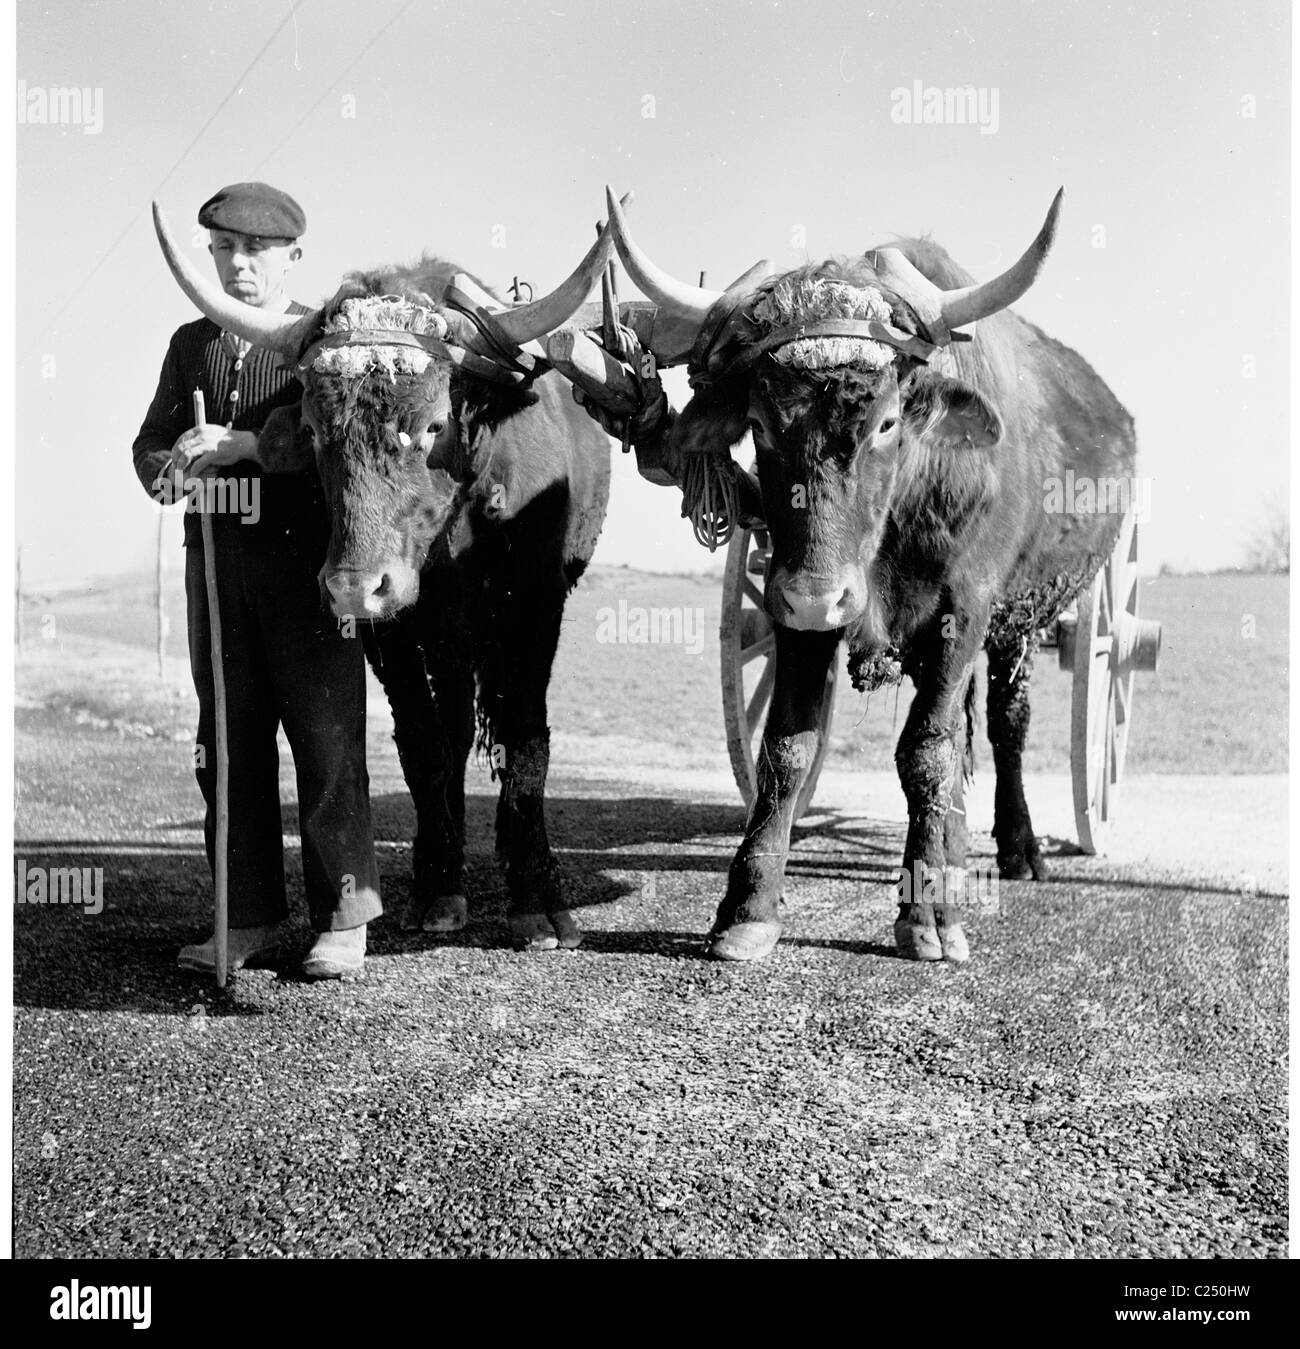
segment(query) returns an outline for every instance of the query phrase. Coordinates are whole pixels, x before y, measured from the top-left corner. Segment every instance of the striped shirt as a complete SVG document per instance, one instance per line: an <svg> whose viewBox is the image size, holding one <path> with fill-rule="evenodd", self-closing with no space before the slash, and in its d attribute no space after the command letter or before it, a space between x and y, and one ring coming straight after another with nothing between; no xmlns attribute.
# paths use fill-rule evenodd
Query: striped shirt
<svg viewBox="0 0 1300 1349"><path fill-rule="evenodd" d="M203 390L207 421L245 431L259 431L276 408L297 406L303 387L277 354L262 348L252 348L241 359L213 321L205 317L180 327L171 338L155 395L133 445L134 468L147 493L154 497L153 484L166 463L177 439L193 425L193 391ZM315 467L299 472L267 475L260 487L264 511L269 506L275 519L284 520L297 506L320 502ZM221 477L237 478L264 477L261 466L250 459L223 467ZM186 543L198 536L200 525L197 512L185 512ZM304 314L308 308L294 302L286 312Z"/></svg>

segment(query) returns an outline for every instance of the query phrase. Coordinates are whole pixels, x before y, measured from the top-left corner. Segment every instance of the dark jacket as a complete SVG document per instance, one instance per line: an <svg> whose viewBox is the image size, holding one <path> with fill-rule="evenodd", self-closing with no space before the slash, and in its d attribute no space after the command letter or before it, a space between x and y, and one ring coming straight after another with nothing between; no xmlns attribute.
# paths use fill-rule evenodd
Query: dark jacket
<svg viewBox="0 0 1300 1349"><path fill-rule="evenodd" d="M180 327L172 337L163 365L157 390L133 446L134 467L146 491L153 495L153 485L179 436L194 424L192 396L196 388L203 391L207 421L243 431L259 432L275 409L296 407L302 396L301 384L275 353L259 348L251 349L238 365L221 339L221 329L206 317ZM259 488L263 518L277 523L288 520L306 501L319 502L319 490L314 467L289 473L264 473L260 465L248 459L223 468L221 476L232 478L263 477ZM199 536L200 525L197 512L186 511L185 536L187 545ZM288 313L307 313L306 307L292 302Z"/></svg>

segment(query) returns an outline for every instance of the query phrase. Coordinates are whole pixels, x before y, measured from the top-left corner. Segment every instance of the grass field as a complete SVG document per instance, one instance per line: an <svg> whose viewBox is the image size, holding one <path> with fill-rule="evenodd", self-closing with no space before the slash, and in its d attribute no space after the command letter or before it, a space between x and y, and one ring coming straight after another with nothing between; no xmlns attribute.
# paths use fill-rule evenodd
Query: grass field
<svg viewBox="0 0 1300 1349"><path fill-rule="evenodd" d="M1288 771L1288 577L1220 574L1153 578L1142 583L1142 613L1164 624L1160 670L1139 677L1127 771L1194 773L1278 773ZM597 568L582 581L568 604L551 693L551 724L562 732L625 738L686 749L722 742L718 631L721 591L719 579ZM27 593L24 608L25 651L18 656L18 693L60 700L94 717L146 724L179 738L193 731L193 691L174 665L170 687L139 679L156 642L152 581L128 578L49 594ZM832 763L888 768L910 698L910 685L860 696L842 672L835 713ZM1068 772L1071 678L1057 669L1055 653L1044 652L1034 673L1032 722L1026 769ZM621 600L629 609L671 609L690 616L684 635L698 641L655 644L605 640ZM169 657L185 659L184 595L178 573L168 577ZM95 638L139 651L137 656L87 667L80 642L64 643L63 637ZM981 735L976 761L988 767L991 756Z"/></svg>

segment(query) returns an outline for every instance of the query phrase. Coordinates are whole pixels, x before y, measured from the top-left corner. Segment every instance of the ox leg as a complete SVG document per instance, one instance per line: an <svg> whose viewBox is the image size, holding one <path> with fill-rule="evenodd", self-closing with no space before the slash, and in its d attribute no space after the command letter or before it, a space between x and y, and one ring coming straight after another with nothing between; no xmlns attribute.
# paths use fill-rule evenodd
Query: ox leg
<svg viewBox="0 0 1300 1349"><path fill-rule="evenodd" d="M1023 650L1019 644L988 649L987 728L993 751L996 772L993 833L996 842L999 873L1003 879L1047 879L1048 871L1035 837L1023 788L1022 757L1030 720L1029 684L1035 650L1032 641Z"/></svg>
<svg viewBox="0 0 1300 1349"><path fill-rule="evenodd" d="M559 868L549 843L545 815L545 789L549 766L549 730L547 716L547 691L568 588L557 565L553 572L534 555L531 559L536 575L513 571L499 584L490 584L484 609L486 624L480 670L482 707L492 739L492 757L501 782L496 821L496 850L507 888L509 925L514 944L528 950L572 949L581 944L581 933L565 901Z"/></svg>
<svg viewBox="0 0 1300 1349"><path fill-rule="evenodd" d="M827 672L837 650L841 632L798 632L778 625L775 630L775 682L757 767L757 791L743 840L730 867L727 889L708 939L708 955L720 959L745 961L763 958L774 948L781 934L780 907L795 803L820 746L819 716Z"/></svg>
<svg viewBox="0 0 1300 1349"><path fill-rule="evenodd" d="M423 593L419 604L388 623L361 626L365 652L387 695L394 717L394 739L417 816L412 894L401 920L402 930L444 932L462 929L467 918L464 878L464 776L473 733L473 677L461 649L433 630L431 607Z"/></svg>
<svg viewBox="0 0 1300 1349"><path fill-rule="evenodd" d="M948 814L945 818L944 835L945 860L949 868L965 868L969 843L969 834L964 805L964 787L974 774L973 742L975 706L975 680L973 674L964 696L964 738L959 741L957 762L954 769Z"/></svg>
<svg viewBox="0 0 1300 1349"><path fill-rule="evenodd" d="M960 900L964 882L964 870L949 863L948 842L956 839L951 828L954 784L962 780L966 693L973 673L973 654L965 650L966 642L938 637L923 641L909 674L918 688L894 757L908 805L909 825L900 880L900 905L893 932L901 955L913 959L964 962L969 954L961 923Z"/></svg>

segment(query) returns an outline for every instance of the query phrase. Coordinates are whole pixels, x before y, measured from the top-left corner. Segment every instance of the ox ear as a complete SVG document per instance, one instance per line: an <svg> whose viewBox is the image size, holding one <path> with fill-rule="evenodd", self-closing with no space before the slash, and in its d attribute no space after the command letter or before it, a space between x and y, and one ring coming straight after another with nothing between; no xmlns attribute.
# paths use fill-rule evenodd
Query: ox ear
<svg viewBox="0 0 1300 1349"><path fill-rule="evenodd" d="M313 435L301 416L301 403L273 409L258 435L258 457L265 471L272 473L296 472L310 467L314 461Z"/></svg>
<svg viewBox="0 0 1300 1349"><path fill-rule="evenodd" d="M904 421L915 438L959 447L990 448L999 444L1003 434L1003 424L996 410L975 388L921 366L905 380L900 390Z"/></svg>
<svg viewBox="0 0 1300 1349"><path fill-rule="evenodd" d="M465 431L465 442L471 449L476 446L480 435L497 429L501 424L539 401L539 395L531 390L515 386L499 385L485 380L459 374L453 377L453 415L462 419Z"/></svg>
<svg viewBox="0 0 1300 1349"><path fill-rule="evenodd" d="M733 377L720 385L704 387L695 393L674 423L671 442L674 450L687 454L713 451L725 454L743 438L748 428L749 394L747 380Z"/></svg>

